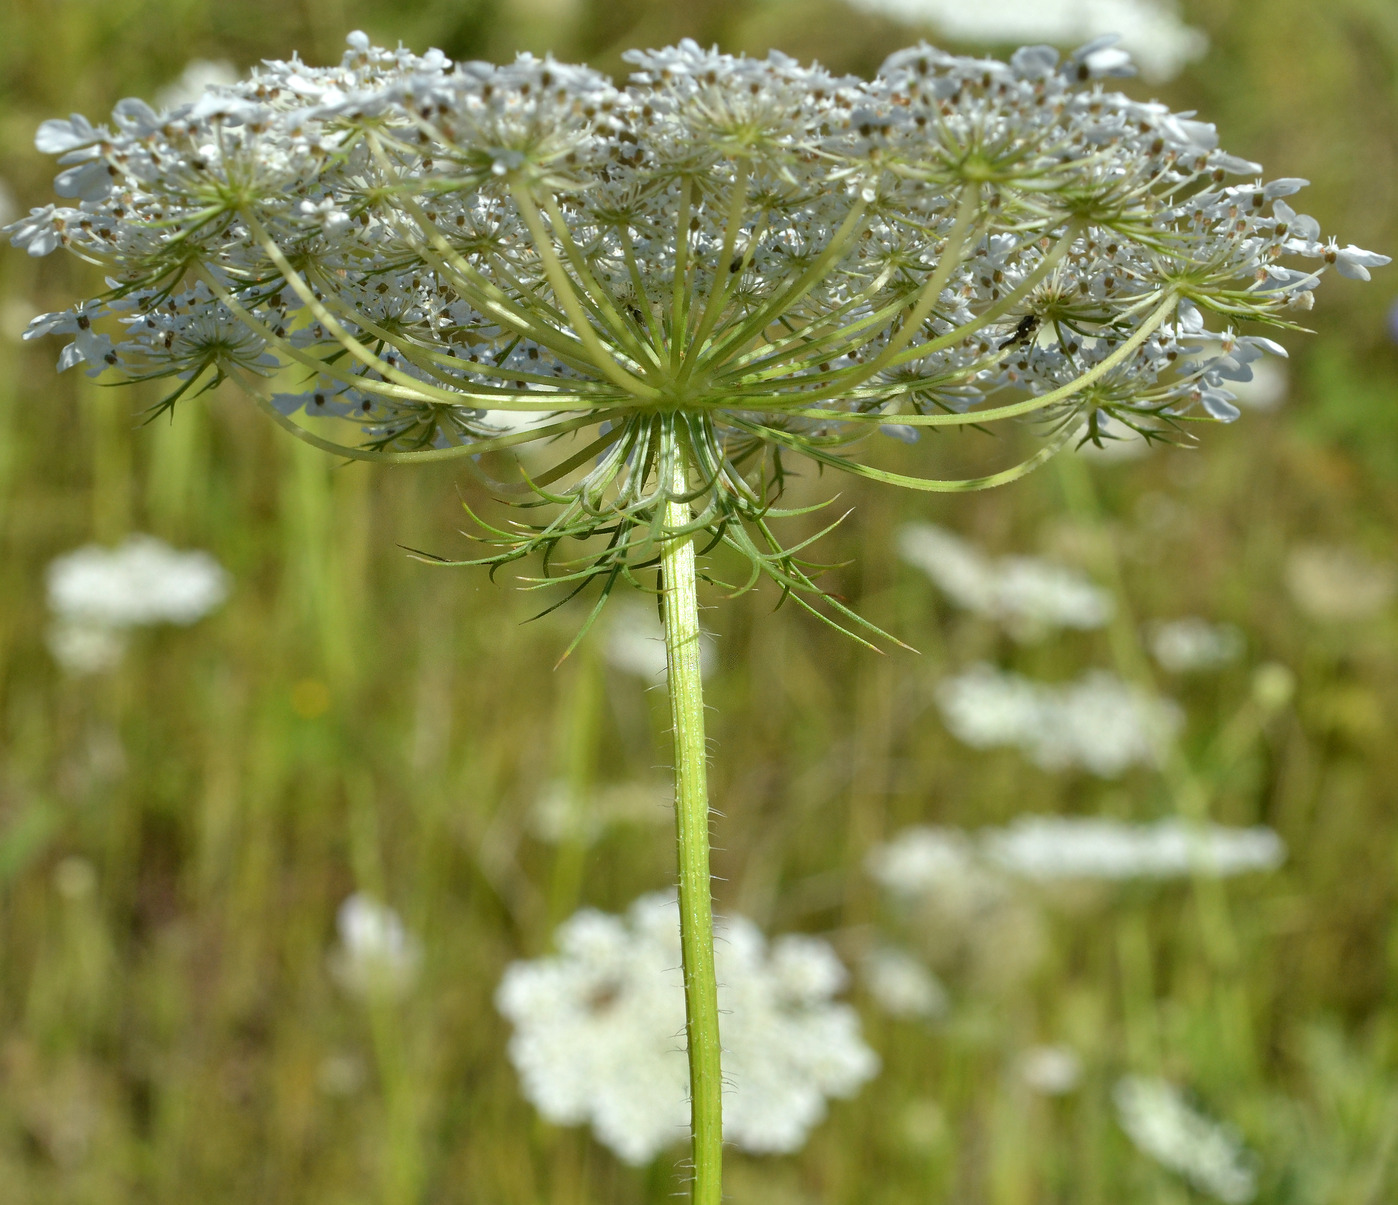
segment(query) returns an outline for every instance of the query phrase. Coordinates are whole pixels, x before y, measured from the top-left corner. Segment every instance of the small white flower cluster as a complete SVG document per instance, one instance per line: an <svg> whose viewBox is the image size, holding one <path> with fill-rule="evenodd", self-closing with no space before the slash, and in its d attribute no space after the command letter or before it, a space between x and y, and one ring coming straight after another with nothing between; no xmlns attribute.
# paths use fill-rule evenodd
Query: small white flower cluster
<svg viewBox="0 0 1398 1205"><path fill-rule="evenodd" d="M975 749L1014 745L1041 768L1058 771L1076 766L1104 779L1118 776L1134 765L1157 766L1183 723L1182 713L1172 701L1155 697L1105 671L1094 670L1065 685L1047 685L982 663L937 684L936 699L949 732Z"/></svg>
<svg viewBox="0 0 1398 1205"><path fill-rule="evenodd" d="M897 534L897 548L903 560L924 572L955 605L998 621L1018 640L1035 640L1058 628L1087 630L1100 628L1110 620L1115 605L1111 595L1079 572L1047 560L1024 556L990 557L951 532L930 523L905 524Z"/></svg>
<svg viewBox="0 0 1398 1205"><path fill-rule="evenodd" d="M1229 1205L1245 1205L1258 1194L1254 1162L1234 1128L1214 1121L1191 1107L1174 1085L1154 1077L1127 1076L1118 1082L1112 1094L1121 1126L1138 1150L1187 1180L1194 1188Z"/></svg>
<svg viewBox="0 0 1398 1205"><path fill-rule="evenodd" d="M981 840L986 857L1001 868L1020 877L1042 882L1066 879L1126 880L1179 878L1195 872L1210 877L1229 877L1245 873L1274 870L1285 861L1286 847L1276 832L1265 826L1239 828L1208 824L1192 825L1173 818L1141 824L1103 818L1038 816L1021 818L1002 829L983 830Z"/></svg>
<svg viewBox="0 0 1398 1205"><path fill-rule="evenodd" d="M678 910L673 898L654 893L637 899L623 918L585 909L563 924L555 935L557 955L510 965L497 991L497 1006L516 1028L508 1049L528 1097L546 1119L558 1124L592 1124L596 1137L627 1163L644 1164L667 1146L687 1137L689 1112ZM737 917L719 923L716 948L725 1088L723 1114L725 1140L749 1152L795 1152L824 1114L826 1096L849 1096L876 1073L879 1060L861 1039L856 1013L831 998L845 985L845 970L826 942L805 936L784 936L768 944L750 921Z"/></svg>
<svg viewBox="0 0 1398 1205"><path fill-rule="evenodd" d="M964 892L964 885L979 876L998 873L1037 883L1077 880L1119 881L1181 878L1196 874L1217 878L1277 869L1285 860L1286 847L1275 831L1265 827L1236 828L1209 823L1194 825L1175 819L1136 823L1093 817L1025 816L1004 827L989 827L972 832L932 826L912 826L872 852L868 864L871 875L896 898L913 899L935 893Z"/></svg>
<svg viewBox="0 0 1398 1205"><path fill-rule="evenodd" d="M1159 665L1168 672L1180 674L1216 669L1238 659L1245 647L1241 631L1233 624L1215 624L1198 617L1186 617L1177 620L1154 623L1148 630L1148 641L1151 653Z"/></svg>
<svg viewBox="0 0 1398 1205"><path fill-rule="evenodd" d="M1173 0L977 0L977 4L956 0L849 0L853 7L886 15L910 24L930 23L947 37L971 43L1013 45L1041 41L1057 45L1073 45L1108 32L1120 34L1122 48L1132 54L1148 78L1159 81L1173 78L1187 63L1201 57L1209 47L1206 33L1183 22Z"/></svg>
<svg viewBox="0 0 1398 1205"><path fill-rule="evenodd" d="M357 892L344 899L337 912L338 947L330 956L330 972L344 989L353 995L367 999L400 997L408 993L415 984L421 966L422 950L419 940L407 930L400 916L390 907L361 892Z"/></svg>
<svg viewBox="0 0 1398 1205"><path fill-rule="evenodd" d="M229 590L229 575L206 551L179 552L152 536L135 535L113 550L91 544L59 557L49 564L46 575L48 603L53 619L47 635L50 650L63 667L74 673L91 673L113 668L124 650L127 631L134 627L167 623L190 625L223 603Z"/></svg>

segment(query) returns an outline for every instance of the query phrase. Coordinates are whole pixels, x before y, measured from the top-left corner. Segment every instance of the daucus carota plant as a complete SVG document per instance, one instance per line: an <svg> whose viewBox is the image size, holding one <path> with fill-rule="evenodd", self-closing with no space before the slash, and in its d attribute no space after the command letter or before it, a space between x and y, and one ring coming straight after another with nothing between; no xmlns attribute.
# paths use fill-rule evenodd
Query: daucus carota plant
<svg viewBox="0 0 1398 1205"><path fill-rule="evenodd" d="M357 33L338 68L277 61L166 113L124 100L102 128L77 117L40 126L38 147L61 157L56 190L72 204L40 208L7 229L33 255L64 247L105 269L109 290L69 311L37 318L27 334L70 334L59 364L172 384L163 409L228 379L295 436L336 454L389 462L468 457L535 442L556 451L553 466L526 478L524 502L545 507L538 522L490 532L492 567L542 551L551 579L601 593L660 568L674 728L681 918L691 1078L695 1201L720 1199L720 1071L708 871L708 813L695 587L708 549L723 544L750 566L739 590L767 576L797 601L861 622L814 583L815 568L770 527L793 459L919 490L958 491L1011 482L1071 442L1110 437L1106 418L1154 438L1236 415L1227 386L1277 343L1236 330L1242 322L1293 328L1327 269L1362 278L1385 257L1321 240L1318 224L1287 206L1302 180L1259 181L1258 166L1219 151L1213 127L1103 89L1101 79L1131 71L1109 38L1061 60L1049 47L1023 48L1008 62L952 57L925 45L894 54L872 81L836 76L774 53L762 62L681 46L627 56L637 69L624 87L589 69L525 56L504 67L378 49ZM886 471L857 458L866 435L1028 421L1042 441L1029 459L973 481L947 481ZM344 444L346 422L314 432L302 416L358 423L363 442Z"/></svg>

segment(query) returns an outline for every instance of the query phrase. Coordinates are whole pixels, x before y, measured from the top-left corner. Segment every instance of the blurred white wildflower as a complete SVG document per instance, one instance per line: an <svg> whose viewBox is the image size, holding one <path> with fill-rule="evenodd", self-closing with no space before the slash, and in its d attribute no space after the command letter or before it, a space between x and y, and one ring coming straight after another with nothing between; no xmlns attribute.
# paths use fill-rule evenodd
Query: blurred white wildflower
<svg viewBox="0 0 1398 1205"><path fill-rule="evenodd" d="M1251 374L1247 380L1230 381L1229 389L1235 394L1235 400L1242 408L1265 412L1278 408L1286 398L1290 384L1290 376L1285 364L1278 360L1263 359L1254 362L1249 366Z"/></svg>
<svg viewBox="0 0 1398 1205"><path fill-rule="evenodd" d="M157 92L155 99L157 107L166 112L198 101L209 89L229 87L238 82L239 73L232 63L226 60L208 60L196 58L187 63L178 79Z"/></svg>
<svg viewBox="0 0 1398 1205"><path fill-rule="evenodd" d="M1230 1205L1243 1205L1255 1197L1257 1189L1254 1161L1242 1144L1239 1134L1230 1126L1216 1122L1193 1109L1174 1086L1159 1078L1131 1076L1122 1078L1114 1088L1113 1097L1121 1126L1138 1149L1168 1169L1184 1177L1196 1189Z"/></svg>
<svg viewBox="0 0 1398 1205"><path fill-rule="evenodd" d="M113 550L91 545L60 556L50 563L46 574L48 605L54 619L46 635L52 655L71 673L90 673L111 668L119 660L125 645L125 629L160 623L190 625L225 601L229 586L228 575L208 553L200 551L179 552L151 536L135 535Z"/></svg>
<svg viewBox="0 0 1398 1205"><path fill-rule="evenodd" d="M587 798L576 798L566 782L556 780L550 783L535 802L530 814L530 829L539 840L554 844L575 840L589 845L611 826L630 823L653 824L673 821L673 794L671 788L655 783L634 783L612 784L594 789Z"/></svg>
<svg viewBox="0 0 1398 1205"><path fill-rule="evenodd" d="M926 522L905 525L898 533L898 548L903 560L924 572L957 606L994 618L1019 640L1033 640L1057 628L1094 629L1103 626L1113 614L1113 597L1076 570L1043 559L1019 556L991 558L951 532Z"/></svg>
<svg viewBox="0 0 1398 1205"><path fill-rule="evenodd" d="M663 682L667 669L663 627L653 604L629 598L621 601L611 609L606 621L604 657L613 668L653 683ZM715 669L717 658L716 641L711 633L704 631L701 635L700 661L702 676L707 677Z"/></svg>
<svg viewBox="0 0 1398 1205"><path fill-rule="evenodd" d="M1061 45L1075 44L1105 33L1120 34L1122 47L1134 57L1146 78L1156 82L1174 77L1187 63L1203 56L1209 46L1206 33L1184 23L1173 0L977 0L976 4L958 0L848 0L853 7L885 15L910 24L930 23L946 37L968 42L1014 46L1035 41Z"/></svg>
<svg viewBox="0 0 1398 1205"><path fill-rule="evenodd" d="M356 892L343 901L337 912L338 946L330 958L331 973L345 990L359 997L403 996L414 987L420 968L422 955L419 940L407 931L401 918L392 908L361 892Z"/></svg>
<svg viewBox="0 0 1398 1205"><path fill-rule="evenodd" d="M921 960L904 950L891 946L880 946L870 951L862 961L862 976L865 988L881 1010L892 1017L934 1019L946 1015L950 1003L945 987Z"/></svg>
<svg viewBox="0 0 1398 1205"><path fill-rule="evenodd" d="M912 898L943 887L946 883L960 880L975 872L977 860L975 848L969 837L961 830L943 827L913 826L902 831L895 839L872 850L867 861L869 873L886 889L897 896Z"/></svg>
<svg viewBox="0 0 1398 1205"><path fill-rule="evenodd" d="M60 617L118 628L165 622L186 625L195 622L224 601L228 591L228 575L206 551L178 552L154 537L137 534L114 550L90 545L54 559L47 571L48 600L51 610Z"/></svg>
<svg viewBox="0 0 1398 1205"><path fill-rule="evenodd" d="M915 826L904 830L891 841L870 851L866 865L872 877L884 888L910 924L908 930L935 969L969 979L974 986L991 990L1013 988L1040 963L1047 942L1037 904L1010 876L982 856L974 836L950 827Z"/></svg>
<svg viewBox="0 0 1398 1205"><path fill-rule="evenodd" d="M496 993L497 1006L516 1028L508 1049L528 1097L547 1119L558 1124L591 1123L597 1138L630 1164L646 1163L667 1145L688 1137L688 1084L677 906L673 898L657 892L637 899L623 918L585 909L560 926L555 936L558 955L510 965ZM768 944L753 923L735 916L719 923L716 950L723 1043L724 1139L747 1151L795 1152L825 1113L825 1096L850 1096L877 1071L878 1059L860 1038L857 1016L849 1006L831 999L845 984L845 970L825 941L790 935Z"/></svg>
<svg viewBox="0 0 1398 1205"><path fill-rule="evenodd" d="M1217 878L1278 868L1285 860L1286 848L1278 834L1268 827L1234 828L1214 824L1192 825L1173 818L1147 823L1133 823L1103 818L1037 816L1020 818L1003 828L982 829L978 839L987 859L1008 872L1033 880L1090 879L1122 880L1183 877L1196 872Z"/></svg>
<svg viewBox="0 0 1398 1205"><path fill-rule="evenodd" d="M1036 1093L1049 1096L1065 1095L1075 1090L1081 1081L1082 1071L1081 1060L1075 1051L1063 1045L1036 1045L1024 1051L1017 1062L1021 1079Z"/></svg>
<svg viewBox="0 0 1398 1205"><path fill-rule="evenodd" d="M1105 671L1090 671L1074 682L1056 686L1042 684L980 663L961 674L941 681L936 697L947 727L957 738L976 748L1014 745L1045 770L1079 766L1100 777L1116 777L1134 764L1156 765L1182 724L1182 713L1172 701L1152 696Z"/></svg>
<svg viewBox="0 0 1398 1205"><path fill-rule="evenodd" d="M1356 621L1373 618L1387 608L1398 593L1398 571L1392 563L1377 562L1354 550L1342 547L1308 544L1293 548L1284 567L1286 584L1298 606L1314 619L1335 622Z"/></svg>
<svg viewBox="0 0 1398 1205"><path fill-rule="evenodd" d="M1153 624L1148 631L1148 642L1152 654L1161 667L1172 673L1185 673L1215 669L1236 660L1243 653L1244 643L1241 631L1233 624L1215 624L1198 617L1187 617Z"/></svg>

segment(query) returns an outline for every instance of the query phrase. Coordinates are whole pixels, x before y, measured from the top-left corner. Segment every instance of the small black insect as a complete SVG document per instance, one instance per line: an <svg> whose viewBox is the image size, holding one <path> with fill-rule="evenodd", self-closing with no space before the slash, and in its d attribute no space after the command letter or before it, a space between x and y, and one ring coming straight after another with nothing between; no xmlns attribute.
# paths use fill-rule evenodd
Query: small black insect
<svg viewBox="0 0 1398 1205"><path fill-rule="evenodd" d="M1037 315L1027 314L1020 319L1012 335L999 346L998 350L1003 350L1020 345L1025 345L1031 342L1038 330L1041 320Z"/></svg>

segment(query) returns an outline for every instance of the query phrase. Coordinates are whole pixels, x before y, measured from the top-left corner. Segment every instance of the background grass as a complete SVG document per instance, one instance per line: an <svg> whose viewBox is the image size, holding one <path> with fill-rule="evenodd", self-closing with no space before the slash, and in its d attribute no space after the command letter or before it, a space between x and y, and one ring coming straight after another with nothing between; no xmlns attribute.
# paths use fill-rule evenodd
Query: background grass
<svg viewBox="0 0 1398 1205"><path fill-rule="evenodd" d="M413 562L400 546L464 556L459 499L489 507L473 482L447 468L340 467L281 436L230 394L180 408L171 424L133 425L148 396L53 372L54 345L20 345L23 322L93 286L79 264L0 252L0 1199L17 1204L416 1202L573 1205L662 1201L675 1185L670 1158L643 1172L623 1167L582 1132L544 1126L519 1094L490 995L506 962L547 950L552 926L583 902L616 911L673 875L668 816L613 826L592 846L547 844L531 833L531 806L557 778L582 794L666 781L663 700L607 665L594 640L555 671L581 611L522 625L537 601L479 574ZM1334 543L1393 559L1398 502L1398 356L1384 334L1398 274L1366 286L1327 280L1309 339L1294 339L1289 402L1138 463L1047 470L998 493L943 501L839 482L799 482L813 498L837 484L854 515L824 543L835 589L922 653L869 654L764 595L711 609L720 656L711 691L720 904L777 931L827 932L851 958L889 919L861 867L868 848L912 822L988 825L1031 811L1155 818L1201 798L1219 821L1273 824L1292 850L1282 872L1213 891L1169 886L1057 902L1000 931L973 930L944 1024L885 1021L856 994L886 1071L789 1158L733 1158L730 1193L740 1205L1188 1201L1191 1191L1132 1151L1111 1117L1109 1086L1124 1071L1166 1074L1239 1128L1259 1158L1261 1202L1372 1205L1398 1197L1398 741L1398 613L1330 626L1305 617L1283 586L1286 556L1300 542ZM825 0L661 4L635 0L422 3L9 0L0 50L0 173L23 205L47 200L52 167L30 148L39 120L155 92L193 58L336 57L348 28L461 57L503 58L524 47L621 71L620 51L691 35L736 51L785 50L865 73L913 34ZM1221 674L1166 684L1190 716L1176 766L1111 782L1036 770L1016 754L961 749L941 728L930 690L940 675L982 657L1047 678L1114 663L1106 633L1021 648L947 607L891 550L899 521L947 523L998 552L1054 551L1121 585L1139 620L1200 614L1244 629L1248 655ZM1218 122L1227 149L1315 181L1303 205L1343 241L1391 252L1398 243L1398 10L1387 0L1196 0L1186 14L1212 36L1210 55L1167 87L1127 86ZM237 583L226 607L193 629L143 632L120 669L100 679L65 678L44 648L43 567L59 551L139 530L214 552ZM339 991L326 969L336 906L356 887L392 902L425 944L423 979L405 1001L368 1010ZM1043 1040L1072 1044L1086 1062L1083 1086L1062 1100L1034 1097L1013 1070L1020 1052ZM887 449L887 463L958 465L984 454L977 435ZM1253 670L1270 661L1295 673L1294 701L1265 714L1252 703ZM1021 950L1032 921L1044 931L1037 961Z"/></svg>

